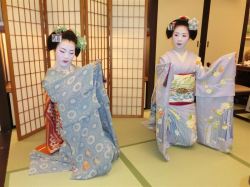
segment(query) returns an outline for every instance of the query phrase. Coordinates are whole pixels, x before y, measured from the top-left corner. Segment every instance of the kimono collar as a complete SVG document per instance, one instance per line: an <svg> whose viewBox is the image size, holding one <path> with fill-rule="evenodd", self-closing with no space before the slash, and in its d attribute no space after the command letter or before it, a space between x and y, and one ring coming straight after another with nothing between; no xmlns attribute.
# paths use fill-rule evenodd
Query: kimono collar
<svg viewBox="0 0 250 187"><path fill-rule="evenodd" d="M181 54L175 50L172 51L176 54L176 55L180 61L184 62L187 56L187 52L188 53L186 49L185 52L182 54Z"/></svg>
<svg viewBox="0 0 250 187"><path fill-rule="evenodd" d="M61 68L60 66L56 66L55 65L54 70L65 75L67 75L73 72L74 70L75 72L76 66L74 65L72 63L68 69Z"/></svg>

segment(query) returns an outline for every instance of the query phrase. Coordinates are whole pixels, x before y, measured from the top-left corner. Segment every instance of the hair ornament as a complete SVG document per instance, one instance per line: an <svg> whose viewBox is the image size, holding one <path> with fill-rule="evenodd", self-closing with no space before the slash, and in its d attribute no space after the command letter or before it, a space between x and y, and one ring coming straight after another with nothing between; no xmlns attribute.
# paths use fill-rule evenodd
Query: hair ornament
<svg viewBox="0 0 250 187"><path fill-rule="evenodd" d="M69 30L71 29L69 29L64 26L57 26L54 30L54 32L57 34L52 34L52 42L61 42L62 39L61 34L66 31ZM80 34L76 31L74 31L75 34L77 38L77 42L76 47L77 48L81 50L84 50L86 48L87 44L86 39L80 36Z"/></svg>
<svg viewBox="0 0 250 187"><path fill-rule="evenodd" d="M168 30L173 31L175 27L175 23L177 22L174 21L172 22L168 25Z"/></svg>
<svg viewBox="0 0 250 187"><path fill-rule="evenodd" d="M62 34L60 33L67 31L68 30L70 29L68 29L64 26L57 26L54 30L55 33L58 34Z"/></svg>
<svg viewBox="0 0 250 187"><path fill-rule="evenodd" d="M198 30L198 20L195 18L191 18L193 19L189 19L188 23L189 27L189 30Z"/></svg>
<svg viewBox="0 0 250 187"><path fill-rule="evenodd" d="M75 32L75 33L77 37L77 42L76 47L80 49L80 50L84 50L86 48L87 44L85 37L81 37L79 33L76 31Z"/></svg>

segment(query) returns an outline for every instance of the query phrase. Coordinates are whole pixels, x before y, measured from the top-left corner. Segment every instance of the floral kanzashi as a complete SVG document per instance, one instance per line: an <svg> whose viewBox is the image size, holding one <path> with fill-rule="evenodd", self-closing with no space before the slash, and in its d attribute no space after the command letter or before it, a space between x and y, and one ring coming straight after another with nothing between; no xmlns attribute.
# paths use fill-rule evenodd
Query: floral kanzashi
<svg viewBox="0 0 250 187"><path fill-rule="evenodd" d="M189 26L189 30L197 30L198 28L198 20L196 18L192 18L191 20L190 18L188 22Z"/></svg>

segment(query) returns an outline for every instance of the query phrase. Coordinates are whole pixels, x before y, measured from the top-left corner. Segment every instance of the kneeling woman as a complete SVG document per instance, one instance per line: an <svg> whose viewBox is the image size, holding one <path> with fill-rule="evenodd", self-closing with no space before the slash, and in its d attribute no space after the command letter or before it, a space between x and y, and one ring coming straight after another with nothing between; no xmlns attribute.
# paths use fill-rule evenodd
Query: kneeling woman
<svg viewBox="0 0 250 187"><path fill-rule="evenodd" d="M43 82L43 86L53 103L56 103L60 116L61 126L58 134L59 142L55 142L57 151L49 149L51 154L47 154L43 151L33 151L31 154L30 174L34 174L70 170L72 171L72 179L88 179L96 176L103 175L110 171L112 165L112 161L118 158L119 154L119 150L117 140L113 129L109 106L109 100L105 92L103 81L102 72L100 63L90 64L80 68L75 67L72 63L74 56L78 56L80 52L85 46L83 39L77 36L74 32L63 27L59 27L47 38L48 50L55 50L56 54L56 63L54 67L49 69ZM56 129L54 127L46 129ZM48 139L50 135L47 133ZM52 123L47 123L51 125Z"/></svg>
<svg viewBox="0 0 250 187"><path fill-rule="evenodd" d="M166 32L167 38L172 38L174 48L166 53L160 58L160 64L156 65L157 75L155 91L152 97L152 109L150 123L150 128L156 128L156 136L158 147L167 161L169 157L167 150L171 145L190 146L194 144L196 140L200 143L223 152L229 152L231 147L233 138L232 134L233 126L232 120L233 108L234 85L235 73L235 53L228 54L221 57L213 63L209 69L204 68L201 63L200 58L192 52L187 50L186 46L190 38L194 40L197 34L198 24L196 19L190 19L184 16L172 21L167 28Z"/></svg>

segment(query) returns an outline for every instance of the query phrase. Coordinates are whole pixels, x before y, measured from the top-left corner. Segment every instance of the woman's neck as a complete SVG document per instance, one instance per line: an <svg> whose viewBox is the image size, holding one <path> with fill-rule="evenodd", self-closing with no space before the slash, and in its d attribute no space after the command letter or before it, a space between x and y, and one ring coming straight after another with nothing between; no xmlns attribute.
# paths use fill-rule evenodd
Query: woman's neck
<svg viewBox="0 0 250 187"><path fill-rule="evenodd" d="M187 51L186 48L180 48L182 49L176 48L172 49L179 54L182 55Z"/></svg>

